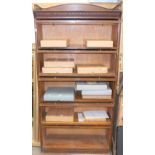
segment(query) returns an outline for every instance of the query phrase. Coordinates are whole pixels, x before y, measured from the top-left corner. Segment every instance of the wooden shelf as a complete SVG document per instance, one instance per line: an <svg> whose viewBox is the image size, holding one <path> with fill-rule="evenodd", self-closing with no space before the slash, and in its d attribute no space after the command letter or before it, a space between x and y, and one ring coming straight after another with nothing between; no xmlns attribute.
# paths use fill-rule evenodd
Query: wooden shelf
<svg viewBox="0 0 155 155"><path fill-rule="evenodd" d="M40 107L54 107L52 108L56 107L57 108L70 107L68 108L73 107L104 107L113 108L114 106L114 104L109 102L110 103L67 103L69 102L65 103L59 102L54 103L48 102L44 102L40 104Z"/></svg>
<svg viewBox="0 0 155 155"><path fill-rule="evenodd" d="M51 50L40 50L38 49L37 53L40 54L72 54L70 53L77 54L117 54L117 49L112 49L106 50L96 49L82 50L65 50L67 49L61 50L57 49Z"/></svg>
<svg viewBox="0 0 155 155"><path fill-rule="evenodd" d="M51 150L55 152L82 152L82 153L86 152L97 153L97 152L108 153L109 149L109 145L106 137L105 136L101 136L83 135L74 135L70 136L66 135L55 135L57 136L47 137L45 139L45 145L42 147L44 151L51 151Z"/></svg>
<svg viewBox="0 0 155 155"><path fill-rule="evenodd" d="M56 121L54 122L50 122L42 121L42 125L71 125L75 126L73 125L86 126L111 126L112 124L112 122L110 121L99 121L101 122L97 121L92 122L94 121L90 122L80 122L76 121L72 122L60 122Z"/></svg>
<svg viewBox="0 0 155 155"><path fill-rule="evenodd" d="M84 82L82 81L89 82L100 82L105 81L109 82L116 81L116 78L112 77L114 78L108 77L103 77L105 78L101 77L92 77L94 78L86 77L81 77L83 78L75 77L70 77L72 78L68 77L67 78L65 77L58 77L54 76L56 77L40 77L38 80L41 82L81 82L79 81Z"/></svg>
<svg viewBox="0 0 155 155"><path fill-rule="evenodd" d="M71 73L62 73L64 74L58 73L39 73L39 76L42 77L115 77L115 73L111 73L97 74L85 74Z"/></svg>
<svg viewBox="0 0 155 155"><path fill-rule="evenodd" d="M50 102L51 104L54 103L71 103L69 104L74 103L76 103L74 102L79 103L107 103L107 102L111 103L115 100L111 99L87 99L77 98L79 99L75 99L74 101L44 101L43 100L40 102L45 103L49 103Z"/></svg>
<svg viewBox="0 0 155 155"><path fill-rule="evenodd" d="M37 48L41 51L42 50L115 50L119 49L116 47L112 47L98 48L99 47L94 48L90 48L79 45L75 46L65 47L50 47L52 48L48 47L41 47Z"/></svg>

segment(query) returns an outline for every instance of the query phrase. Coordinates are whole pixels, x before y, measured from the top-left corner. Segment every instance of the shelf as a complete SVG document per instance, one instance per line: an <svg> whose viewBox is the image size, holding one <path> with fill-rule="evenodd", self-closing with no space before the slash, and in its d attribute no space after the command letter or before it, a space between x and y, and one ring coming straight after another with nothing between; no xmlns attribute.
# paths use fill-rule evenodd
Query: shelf
<svg viewBox="0 0 155 155"><path fill-rule="evenodd" d="M108 153L109 149L109 145L106 136L98 135L99 136L93 135L58 135L52 135L54 136L49 136L45 138L45 145L43 145L42 149L47 151L50 150L57 152L72 152L80 152L84 153L86 150L87 154L89 152L95 153L96 152Z"/></svg>
<svg viewBox="0 0 155 155"><path fill-rule="evenodd" d="M114 77L103 77L105 78L101 77L91 77L93 78L87 77L81 77L83 78L79 77L70 77L72 78L68 77L58 77L54 76L56 77L40 77L38 80L41 82L81 82L79 81L84 82L84 81L87 82L101 82L106 81L110 82L112 81L116 81L116 78Z"/></svg>
<svg viewBox="0 0 155 155"><path fill-rule="evenodd" d="M98 51L103 50L116 50L119 48L115 47L109 47L101 48L97 47L93 48L89 48L84 46L78 45L74 46L66 47L39 47L38 50L40 50L41 53L41 50L100 50Z"/></svg>
<svg viewBox="0 0 155 155"><path fill-rule="evenodd" d="M67 49L62 50L56 49L52 49L54 50L38 50L37 53L40 54L72 54L70 53L75 54L117 54L117 49L111 50L112 49L108 50L102 50L100 49L96 50L98 49L93 50L95 49L83 50L65 50Z"/></svg>
<svg viewBox="0 0 155 155"><path fill-rule="evenodd" d="M115 73L111 73L97 74L85 74L71 73L62 73L64 74L58 73L39 73L39 76L42 77L77 77L75 78L80 77L115 77Z"/></svg>
<svg viewBox="0 0 155 155"><path fill-rule="evenodd" d="M58 24L68 25L72 24L81 25L81 24L88 25L96 25L100 24L105 25L109 24L111 25L118 24L121 22L117 20L107 19L109 20L102 20L104 19L100 20L95 19L91 20L89 19L85 20L79 19L74 20L76 19L68 20L53 19L51 20L45 19L43 20L36 20L36 23L50 25L58 25L56 24L60 25Z"/></svg>
<svg viewBox="0 0 155 155"><path fill-rule="evenodd" d="M65 103L63 104L67 103L71 103L69 104L77 102L75 103L109 103L107 102L112 103L113 101L113 99L86 99L78 98L73 101L41 101L41 102L46 104L47 103L51 104L54 103L58 104L61 103Z"/></svg>
<svg viewBox="0 0 155 155"><path fill-rule="evenodd" d="M58 102L54 103L48 102L44 102L40 104L40 107L51 107L56 108L54 107L59 108L61 108L66 107L64 108L70 107L68 108L75 107L95 107L93 106L98 107L104 107L113 108L114 106L114 104L112 103L83 103L85 104L81 103L66 103Z"/></svg>
<svg viewBox="0 0 155 155"><path fill-rule="evenodd" d="M97 121L85 122L87 121L83 122L77 122L79 121L70 122L68 121L64 122L66 121L62 122L64 121L61 122L57 121L53 122L55 121L51 122L53 121L50 122L42 121L42 123L40 124L44 125L48 125L46 126L50 125L48 126L55 125L60 125L65 126L63 125L75 126L79 125L80 126L111 126L112 124L113 123L109 120L107 121Z"/></svg>

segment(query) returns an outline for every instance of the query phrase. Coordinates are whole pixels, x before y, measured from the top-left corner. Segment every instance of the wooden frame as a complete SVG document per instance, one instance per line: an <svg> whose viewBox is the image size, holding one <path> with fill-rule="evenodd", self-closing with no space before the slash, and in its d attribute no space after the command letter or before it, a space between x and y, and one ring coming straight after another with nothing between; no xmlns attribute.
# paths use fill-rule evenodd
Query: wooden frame
<svg viewBox="0 0 155 155"><path fill-rule="evenodd" d="M112 130L114 118L113 117L113 113L115 102L116 87L117 81L120 36L121 10L119 5L111 9L109 9L91 4L65 4L47 8L43 8L36 6L34 10L35 25L36 31L36 54L35 64L37 68L35 74L37 85L35 86L37 99L37 104L36 110L39 110L39 119L37 115L39 125L39 129L35 130L40 133L39 137L41 144L41 148L43 151L66 152L84 152L107 152L111 149L112 145ZM74 121L74 122L47 122L43 120L45 108L55 108L70 107L71 104L68 102L52 102L56 104L52 104L51 102L44 102L42 98L45 90L48 86L52 85L56 85L60 83L65 86L68 85L73 84L78 81L108 81L112 90L112 99L98 100L97 99L93 100L90 99L84 100L79 97L78 93L72 105L75 109L93 109L97 103L100 108L107 109L110 114L110 121L104 122L87 122L82 123ZM72 57L74 55L77 65L80 61L86 64L91 62L95 64L100 63L106 62L114 70L113 74L83 74L83 75L75 73L71 74L46 74L41 72L41 68L43 67L43 62L45 58L55 56L53 57L58 57L61 55ZM79 135L82 128L93 129L95 134L99 134L97 129L102 129L106 130L105 135L107 138L106 144L103 145L103 149L99 147L101 143L97 143L100 141L94 139L95 144L94 150L92 150L85 140L79 139L78 143L79 147L77 150L75 150L74 139L67 141L67 139L62 139L63 136L55 139L57 141L57 145L53 144L48 144L48 139L51 138L46 135L46 128L50 128L51 130L55 128L65 128L63 132L76 127ZM67 39L64 37L68 37L72 42L77 43L76 46L72 46L60 48L56 47L50 48L40 48L40 41L43 39L57 39L58 35L62 39ZM82 44L81 40L87 38L93 39L93 35L97 39L112 39L114 42L114 48L109 48L105 47L99 48L88 48L84 46L81 46ZM66 147L64 148L59 146L59 138L63 145L66 143ZM95 58L96 54L101 54L103 59ZM72 29L73 35L68 31ZM74 35L78 36L79 32L81 38L74 36ZM88 27L93 31L87 31ZM90 140L90 143L93 147L93 143ZM89 59L86 58L85 57L89 55ZM84 149L81 145L86 146ZM110 26L106 27L107 23ZM77 34L74 34L75 31ZM86 59L82 60L82 58Z"/></svg>
<svg viewBox="0 0 155 155"><path fill-rule="evenodd" d="M37 82L38 84L37 73L36 58L36 52L35 54L36 46L35 44L32 44L32 55L33 53L32 60L32 64L33 66L32 71L33 69L32 78L33 76L32 80L33 84L32 82L33 88L33 120L32 124L33 122L32 131L33 129L32 134L32 146L40 146L39 137L39 133L38 129L39 123L39 111L38 106L39 108L38 101L38 96L37 92L38 87Z"/></svg>

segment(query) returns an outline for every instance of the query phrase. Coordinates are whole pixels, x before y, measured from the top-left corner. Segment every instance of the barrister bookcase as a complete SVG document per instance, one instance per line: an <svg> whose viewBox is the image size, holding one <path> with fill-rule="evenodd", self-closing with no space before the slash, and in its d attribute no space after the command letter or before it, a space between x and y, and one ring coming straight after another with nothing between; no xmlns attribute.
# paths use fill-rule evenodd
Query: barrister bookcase
<svg viewBox="0 0 155 155"><path fill-rule="evenodd" d="M120 6L109 9L93 4L62 4L60 5L54 6L47 8L42 8L36 5L33 12L34 14L36 41L36 50L35 54L36 56L37 74L38 84L37 84L39 107L39 136L41 144L41 151L62 152L101 153L108 153L112 146L112 136L113 122L114 118L113 113L115 106L115 98L118 67L120 36L121 14ZM112 90L112 95L110 99L83 99L80 92L75 90L75 97L74 101L44 101L43 96L48 87L67 86L75 87L77 82L108 82L110 87ZM74 59L75 65L79 64L86 65L95 65L100 64L108 67L108 72L104 73L96 73L82 74L78 73L76 67L72 73L66 73L62 74L58 73L43 73L42 69L44 62L47 58L51 59L55 58L70 59ZM79 122L77 118L77 113L85 110L106 110L109 116L109 119L102 121ZM50 109L53 111L58 111L64 113L71 112L73 116L73 121L46 121L45 116L46 112ZM109 40L113 41L113 47L90 47L86 46L86 40ZM41 46L41 40L65 40L69 41L66 47L45 47Z"/></svg>

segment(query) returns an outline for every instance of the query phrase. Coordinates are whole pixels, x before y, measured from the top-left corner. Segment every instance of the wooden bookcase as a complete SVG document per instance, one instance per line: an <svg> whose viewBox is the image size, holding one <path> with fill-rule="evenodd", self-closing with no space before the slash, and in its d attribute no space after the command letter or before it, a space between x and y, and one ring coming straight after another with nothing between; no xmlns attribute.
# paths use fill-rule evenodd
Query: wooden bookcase
<svg viewBox="0 0 155 155"><path fill-rule="evenodd" d="M56 6L48 8L41 8L38 6L34 7L35 28L36 36L36 55L37 73L38 87L39 115L39 129L41 145L41 151L64 152L102 152L106 153L111 149L112 145L113 113L115 105L115 98L117 79L119 53L120 35L121 13L120 6L110 9L105 8L94 4L65 4ZM79 91L75 92L75 100L72 102L66 102L58 101L48 102L43 100L43 95L46 89L50 86L71 86L75 87L76 82L80 81L85 82L109 82L112 92L112 99L83 99ZM48 58L73 58L76 64L81 64L85 65L90 64L99 64L107 66L109 68L108 73L100 74L78 74L76 68L73 73L68 74L50 73L42 73L43 61ZM82 122L78 122L77 117L77 113L86 110L94 110L92 109L98 110L102 109L107 111L110 117L107 121ZM45 112L47 109L58 110L68 110L73 112L74 121L70 122L46 122L45 117ZM50 48L41 47L40 42L42 40L49 40L65 39L70 41L69 46L60 48L56 47ZM103 40L113 40L113 47L91 48L86 47L85 42L86 39Z"/></svg>

